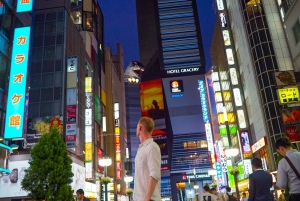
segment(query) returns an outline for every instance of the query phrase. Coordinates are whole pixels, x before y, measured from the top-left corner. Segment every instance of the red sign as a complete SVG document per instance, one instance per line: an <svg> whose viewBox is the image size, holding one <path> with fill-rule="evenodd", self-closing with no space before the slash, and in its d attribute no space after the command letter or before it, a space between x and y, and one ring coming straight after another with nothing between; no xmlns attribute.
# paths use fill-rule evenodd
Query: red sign
<svg viewBox="0 0 300 201"><path fill-rule="evenodd" d="M76 135L66 135L66 139L65 137L66 141L76 141Z"/></svg>
<svg viewBox="0 0 300 201"><path fill-rule="evenodd" d="M300 126L286 126L286 131L287 135L290 139L292 141L299 141L299 134Z"/></svg>
<svg viewBox="0 0 300 201"><path fill-rule="evenodd" d="M66 111L67 109L67 122L76 122L76 105L68 105Z"/></svg>
<svg viewBox="0 0 300 201"><path fill-rule="evenodd" d="M116 169L118 170L122 170L122 162L116 162Z"/></svg>
<svg viewBox="0 0 300 201"><path fill-rule="evenodd" d="M121 170L117 170L116 180L117 178L117 180L121 180L122 178L122 171Z"/></svg>
<svg viewBox="0 0 300 201"><path fill-rule="evenodd" d="M121 149L120 144L116 144L115 148L116 150L116 152L120 152Z"/></svg>
<svg viewBox="0 0 300 201"><path fill-rule="evenodd" d="M119 145L120 143L120 136L115 136L115 141L116 145Z"/></svg>

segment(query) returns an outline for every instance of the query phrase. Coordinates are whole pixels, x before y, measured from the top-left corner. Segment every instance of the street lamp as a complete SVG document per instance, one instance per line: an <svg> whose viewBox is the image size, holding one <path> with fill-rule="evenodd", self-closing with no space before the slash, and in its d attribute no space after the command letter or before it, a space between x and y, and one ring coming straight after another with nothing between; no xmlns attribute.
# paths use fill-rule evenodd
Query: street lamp
<svg viewBox="0 0 300 201"><path fill-rule="evenodd" d="M104 167L104 177L108 176L107 175L107 167L111 165L112 164L112 160L111 158L106 156L107 153L105 152L107 151L106 148L106 117L103 117L102 119L103 121L102 126L104 137L103 136L104 150L104 157L100 158L99 161L99 165L103 167ZM105 183L105 201L108 201L107 183Z"/></svg>

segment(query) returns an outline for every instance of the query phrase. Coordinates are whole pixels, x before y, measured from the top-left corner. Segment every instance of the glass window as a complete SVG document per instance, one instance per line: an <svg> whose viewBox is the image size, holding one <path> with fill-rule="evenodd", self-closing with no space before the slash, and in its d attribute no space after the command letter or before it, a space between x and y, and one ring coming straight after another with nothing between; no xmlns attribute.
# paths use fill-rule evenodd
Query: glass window
<svg viewBox="0 0 300 201"><path fill-rule="evenodd" d="M40 114L42 117L49 116L53 116L52 112L52 108L53 106L52 102L45 102L41 104L40 107Z"/></svg>
<svg viewBox="0 0 300 201"><path fill-rule="evenodd" d="M3 108L4 107L3 102L4 104L4 97L3 99L4 95L4 93L3 95L4 90L0 88L0 108ZM1 121L1 116L0 119Z"/></svg>
<svg viewBox="0 0 300 201"><path fill-rule="evenodd" d="M49 22L45 23L45 34L51 34L56 32L56 22Z"/></svg>
<svg viewBox="0 0 300 201"><path fill-rule="evenodd" d="M55 45L55 35L46 35L44 39L44 46L50 46Z"/></svg>
<svg viewBox="0 0 300 201"><path fill-rule="evenodd" d="M31 89L29 93L30 97L30 103L39 102L40 102L40 89Z"/></svg>
<svg viewBox="0 0 300 201"><path fill-rule="evenodd" d="M29 105L28 116L32 118L39 117L40 117L40 103L30 103Z"/></svg>
<svg viewBox="0 0 300 201"><path fill-rule="evenodd" d="M55 87L54 90L54 100L61 100L62 98L62 92L61 87Z"/></svg>
<svg viewBox="0 0 300 201"><path fill-rule="evenodd" d="M56 19L56 12L51 12L53 13L46 13L46 21L55 21Z"/></svg>
<svg viewBox="0 0 300 201"><path fill-rule="evenodd" d="M42 60L43 58L43 51L42 50L44 49L40 48L33 48L33 60Z"/></svg>
<svg viewBox="0 0 300 201"><path fill-rule="evenodd" d="M45 14L39 14L35 15L35 22L44 22L45 18Z"/></svg>
<svg viewBox="0 0 300 201"><path fill-rule="evenodd" d="M32 89L36 88L40 88L41 86L41 74L33 74L35 75L31 75L30 78L30 86Z"/></svg>
<svg viewBox="0 0 300 201"><path fill-rule="evenodd" d="M53 82L54 76L53 78L53 73L49 73L47 74L43 74L42 79L43 83L43 87L53 86Z"/></svg>
<svg viewBox="0 0 300 201"><path fill-rule="evenodd" d="M31 73L30 71L31 74L41 73L42 65L42 61L33 61L31 64L31 71L30 69Z"/></svg>
<svg viewBox="0 0 300 201"><path fill-rule="evenodd" d="M292 28L296 44L299 42L300 38L300 23L298 19Z"/></svg>
<svg viewBox="0 0 300 201"><path fill-rule="evenodd" d="M56 38L56 45L63 44L63 34L58 34Z"/></svg>
<svg viewBox="0 0 300 201"><path fill-rule="evenodd" d="M54 70L54 60L44 60L43 65L43 73L48 72L53 72Z"/></svg>
<svg viewBox="0 0 300 201"><path fill-rule="evenodd" d="M62 20L63 18L63 13L64 15L63 11L58 11L57 14L57 20Z"/></svg>
<svg viewBox="0 0 300 201"><path fill-rule="evenodd" d="M50 46L52 47L45 47L45 49L44 53L45 59L54 59L55 57L55 46Z"/></svg>
<svg viewBox="0 0 300 201"><path fill-rule="evenodd" d="M44 24L42 23L37 24L35 25L35 29L34 33L39 35L44 34Z"/></svg>
<svg viewBox="0 0 300 201"><path fill-rule="evenodd" d="M55 71L62 71L62 60L56 60L55 63Z"/></svg>
<svg viewBox="0 0 300 201"><path fill-rule="evenodd" d="M12 21L12 12L6 7L4 7L4 12L3 12L5 17L2 18L2 29L1 29L3 34L8 38L10 38L11 29Z"/></svg>
<svg viewBox="0 0 300 201"><path fill-rule="evenodd" d="M56 45L56 58L62 58L63 56L63 46L62 45L58 45L57 47Z"/></svg>
<svg viewBox="0 0 300 201"><path fill-rule="evenodd" d="M33 42L33 47L42 47L43 45L43 38L44 40L43 35L36 35L35 37L34 35Z"/></svg>
<svg viewBox="0 0 300 201"><path fill-rule="evenodd" d="M60 115L61 113L61 101L54 101L53 104L53 114L56 115Z"/></svg>
<svg viewBox="0 0 300 201"><path fill-rule="evenodd" d="M62 72L60 71L56 72L55 71L54 85L57 86L62 86Z"/></svg>
<svg viewBox="0 0 300 201"><path fill-rule="evenodd" d="M53 101L53 88L45 88L41 90L41 101Z"/></svg>
<svg viewBox="0 0 300 201"><path fill-rule="evenodd" d="M0 53L0 88L3 88L4 90L7 78L7 69L8 61L6 57Z"/></svg>
<svg viewBox="0 0 300 201"><path fill-rule="evenodd" d="M59 34L59 32L63 32L64 30L64 21L57 21L57 30L56 30Z"/></svg>

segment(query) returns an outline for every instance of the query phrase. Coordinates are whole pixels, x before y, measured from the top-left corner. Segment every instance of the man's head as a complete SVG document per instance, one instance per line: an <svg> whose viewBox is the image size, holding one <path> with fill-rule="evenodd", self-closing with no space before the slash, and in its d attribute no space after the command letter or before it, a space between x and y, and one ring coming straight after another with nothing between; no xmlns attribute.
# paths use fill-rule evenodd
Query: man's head
<svg viewBox="0 0 300 201"><path fill-rule="evenodd" d="M275 146L278 151L281 155L285 157L286 156L286 152L292 149L292 146L290 141L289 140L289 139L283 137L276 140L278 141L275 142Z"/></svg>
<svg viewBox="0 0 300 201"><path fill-rule="evenodd" d="M253 160L252 158L251 165L252 163L252 168L254 171L258 169L262 169L262 160L258 158L254 158Z"/></svg>
<svg viewBox="0 0 300 201"><path fill-rule="evenodd" d="M76 191L77 197L80 201L81 200L84 198L84 191L81 189L79 189Z"/></svg>
<svg viewBox="0 0 300 201"><path fill-rule="evenodd" d="M137 126L136 135L139 139L141 134L146 136L147 137L151 136L152 134L152 132L154 128L154 122L151 118L147 117L142 117L139 121ZM144 137L146 137L144 136L142 136Z"/></svg>
<svg viewBox="0 0 300 201"><path fill-rule="evenodd" d="M285 194L284 193L284 190L282 188L281 193Z"/></svg>
<svg viewBox="0 0 300 201"><path fill-rule="evenodd" d="M243 191L242 195L245 199L246 196L246 193L244 192Z"/></svg>
<svg viewBox="0 0 300 201"><path fill-rule="evenodd" d="M210 189L208 185L207 187L206 184L203 188L204 193L205 192L209 192Z"/></svg>
<svg viewBox="0 0 300 201"><path fill-rule="evenodd" d="M212 194L213 194L217 195L218 193L216 189L217 188L211 188L211 190Z"/></svg>
<svg viewBox="0 0 300 201"><path fill-rule="evenodd" d="M231 189L228 185L226 188L226 192L229 192L227 193L231 192Z"/></svg>

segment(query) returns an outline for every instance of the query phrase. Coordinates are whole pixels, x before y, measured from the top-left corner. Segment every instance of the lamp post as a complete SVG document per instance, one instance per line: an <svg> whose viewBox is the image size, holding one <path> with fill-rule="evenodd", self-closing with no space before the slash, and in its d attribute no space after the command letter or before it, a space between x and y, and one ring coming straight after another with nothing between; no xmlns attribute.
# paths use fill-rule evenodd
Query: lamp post
<svg viewBox="0 0 300 201"><path fill-rule="evenodd" d="M106 156L107 153L105 152L107 151L106 148L106 117L103 117L103 125L102 125L104 137L103 136L104 150L104 157L100 158L99 161L99 165L103 167L104 167L104 177L107 177L107 167L111 165L112 163L112 159ZM105 201L108 201L107 183L105 181Z"/></svg>
<svg viewBox="0 0 300 201"><path fill-rule="evenodd" d="M238 155L239 151L237 148L233 148L231 139L229 125L228 120L227 111L225 106L223 106L224 120L225 120L227 135L229 147L230 148L225 150L225 154L227 157L227 155L229 156L232 163L232 166L235 167L234 157ZM237 199L239 199L239 193L238 184L237 175L232 175L234 176L235 184L236 189Z"/></svg>

